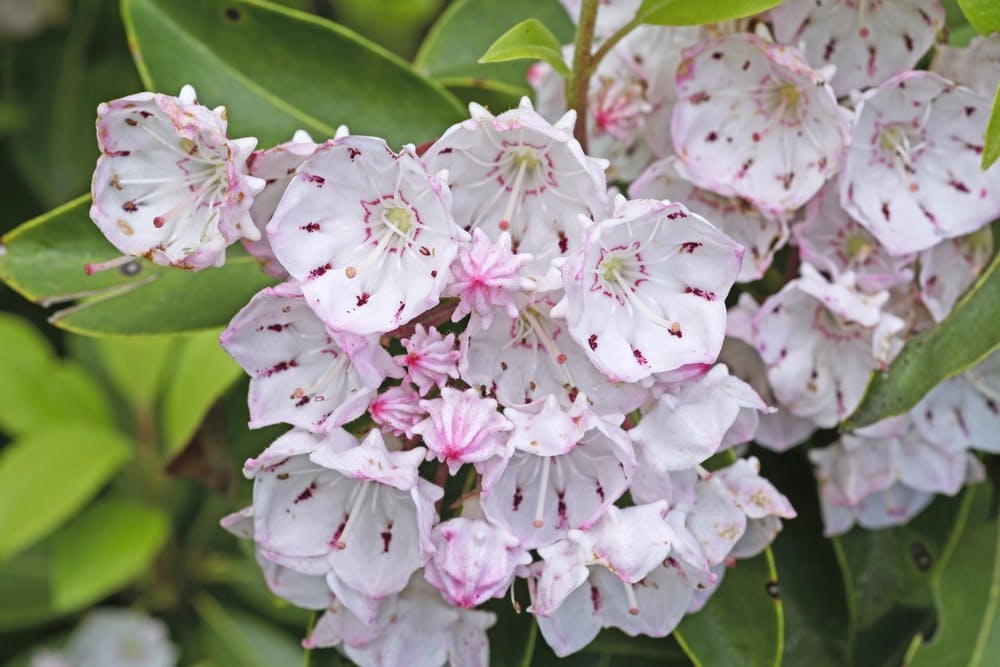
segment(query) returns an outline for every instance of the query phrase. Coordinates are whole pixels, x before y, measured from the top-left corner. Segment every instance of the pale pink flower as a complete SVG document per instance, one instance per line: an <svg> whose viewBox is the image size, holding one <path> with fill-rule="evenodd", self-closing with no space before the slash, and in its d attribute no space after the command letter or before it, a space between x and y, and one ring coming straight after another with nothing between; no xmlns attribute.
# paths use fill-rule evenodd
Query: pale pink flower
<svg viewBox="0 0 1000 667"><path fill-rule="evenodd" d="M453 280L445 291L445 296L459 296L459 303L452 317L452 321L457 322L470 313L476 314L470 324L475 323L486 329L490 328L495 310L503 310L510 317L517 317L518 311L514 296L519 292L532 289L536 281L522 274L524 267L531 262L531 255L515 254L511 251L511 239L509 233L501 232L495 245L479 227L473 230L473 242L459 251L458 257L452 266Z"/></svg>
<svg viewBox="0 0 1000 667"><path fill-rule="evenodd" d="M497 401L483 397L473 388L462 391L446 387L441 390L440 398L420 401L420 406L428 415L424 420L412 427L413 432L421 436L428 449L427 456L428 460L436 459L448 465L450 474L454 475L463 464L470 463L480 464L492 458L510 456L505 433L513 429L513 425L497 410Z"/></svg>
<svg viewBox="0 0 1000 667"><path fill-rule="evenodd" d="M993 253L993 235L990 227L985 227L969 235L944 240L919 254L919 277L920 299L937 323L945 319L964 292L974 283L991 260Z"/></svg>
<svg viewBox="0 0 1000 667"><path fill-rule="evenodd" d="M388 429L396 436L404 435L409 438L414 437L413 427L425 418L427 413L420 405L420 395L409 386L404 384L399 386L391 387L379 394L371 403L368 409L370 416L375 423Z"/></svg>
<svg viewBox="0 0 1000 667"><path fill-rule="evenodd" d="M994 352L963 374L948 379L939 384L923 397L911 413L919 431L930 441L941 446L949 447L957 445L993 453L1000 453L1000 352Z"/></svg>
<svg viewBox="0 0 1000 667"><path fill-rule="evenodd" d="M421 396L425 396L434 387L444 387L449 378L459 378L458 361L461 355L455 347L455 335L451 333L444 337L434 326L426 330L422 324L417 324L412 335L400 341L406 350L406 354L394 357L395 361L406 368L408 381L416 385Z"/></svg>
<svg viewBox="0 0 1000 667"><path fill-rule="evenodd" d="M935 45L934 59L930 69L952 81L967 86L988 99L994 97L1000 76L1000 33L995 32L989 35L975 36L966 47L956 47L941 43Z"/></svg>

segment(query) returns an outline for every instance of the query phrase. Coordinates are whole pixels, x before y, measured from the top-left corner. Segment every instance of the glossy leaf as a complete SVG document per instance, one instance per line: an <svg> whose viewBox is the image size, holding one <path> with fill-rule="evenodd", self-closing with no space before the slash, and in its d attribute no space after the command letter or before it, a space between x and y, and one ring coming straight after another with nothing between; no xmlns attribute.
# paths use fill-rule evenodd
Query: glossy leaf
<svg viewBox="0 0 1000 667"><path fill-rule="evenodd" d="M272 625L245 612L227 608L214 598L202 593L194 599L194 606L204 626L207 642L206 648L217 665L240 665L244 667L271 667L279 665L302 665L304 652L295 641Z"/></svg>
<svg viewBox="0 0 1000 667"><path fill-rule="evenodd" d="M179 453L190 440L211 407L243 372L236 362L219 346L217 330L192 336L184 340L172 362L173 368L164 390L159 422L161 427L164 457L169 460Z"/></svg>
<svg viewBox="0 0 1000 667"><path fill-rule="evenodd" d="M82 608L114 592L138 577L145 571L165 542L169 528L168 519L161 510L126 499L98 501L53 536L52 590L53 604L58 611L67 612Z"/></svg>
<svg viewBox="0 0 1000 667"><path fill-rule="evenodd" d="M780 665L783 650L784 622L780 597L771 595L777 592L779 581L771 551L767 549L764 553L750 560L738 561L736 566L727 572L719 588L701 611L685 617L674 633L675 638L696 667L711 667Z"/></svg>
<svg viewBox="0 0 1000 667"><path fill-rule="evenodd" d="M536 19L528 19L511 28L494 42L478 62L483 63L505 62L519 60L545 61L563 76L568 77L571 73L560 52L561 45L559 41L545 25Z"/></svg>
<svg viewBox="0 0 1000 667"><path fill-rule="evenodd" d="M907 664L916 667L929 667L939 665L962 665L973 667L994 664L1000 652L1000 616L997 611L1000 600L1000 530L991 489L980 486L966 490L961 514L953 538L934 571L934 596L938 613L937 629L931 640L923 645L917 644Z"/></svg>
<svg viewBox="0 0 1000 667"><path fill-rule="evenodd" d="M843 429L852 430L907 411L916 404L931 389L942 381L966 370L984 358L1000 344L1000 329L996 325L1000 318L1000 254L996 254L987 269L956 305L950 315L936 327L910 340L884 373L874 373L859 408L843 423Z"/></svg>
<svg viewBox="0 0 1000 667"><path fill-rule="evenodd" d="M142 337L77 338L77 340L92 343L102 368L123 399L130 403L134 410L149 412L160 393L169 364L183 340L176 336L140 336Z"/></svg>
<svg viewBox="0 0 1000 667"><path fill-rule="evenodd" d="M81 508L131 455L132 444L120 434L105 428L81 424L35 429L6 447L0 454L0 535L0 561L48 534Z"/></svg>
<svg viewBox="0 0 1000 667"><path fill-rule="evenodd" d="M987 35L993 32L1000 32L1000 5L994 0L958 0L959 5L970 23L975 27L980 34Z"/></svg>
<svg viewBox="0 0 1000 667"><path fill-rule="evenodd" d="M78 304L52 316L53 324L69 330L90 335L175 333L222 327L259 290L274 281L260 270L257 261L236 250L223 268L192 272L154 265L139 259L125 271L112 270L86 276L82 268L86 263L104 261L118 254L89 219L89 197L85 196L23 224L3 237L4 252L0 254L0 278L27 298L44 305L81 299Z"/></svg>
<svg viewBox="0 0 1000 667"><path fill-rule="evenodd" d="M403 60L341 26L321 18L257 0L209 0L193 3L186 0L123 0L123 15L141 77L149 89L174 94L186 83L194 85L203 103L228 106L231 136L257 136L264 147L288 140L296 129L306 129L319 141L333 136L338 125L347 123L353 133L383 136L392 144L419 143L432 139L466 114L454 97L437 84L422 78Z"/></svg>
<svg viewBox="0 0 1000 667"><path fill-rule="evenodd" d="M961 498L940 497L907 525L876 531L870 531L856 528L845 535L833 539L850 603L850 638L853 663L876 665L899 665L912 638L916 633L926 631L933 625L935 617L931 590L934 569L946 554L948 544L958 527L962 503Z"/></svg>
<svg viewBox="0 0 1000 667"><path fill-rule="evenodd" d="M983 170L990 168L1000 157L1000 85L999 83L994 97L993 106L990 118L986 132L984 150L981 165Z"/></svg>
<svg viewBox="0 0 1000 667"><path fill-rule="evenodd" d="M0 631L6 631L29 627L45 621L58 615L51 601L49 576L50 568L50 559L47 546L43 543L19 554L0 563Z"/></svg>
<svg viewBox="0 0 1000 667"><path fill-rule="evenodd" d="M460 77L468 77L522 87L527 92L525 76L526 63L478 63L480 56L505 32L517 23L533 18L545 25L562 45L573 40L574 26L558 0L456 0L440 17L429 32L418 52L415 61L417 69L439 80Z"/></svg>
<svg viewBox="0 0 1000 667"><path fill-rule="evenodd" d="M709 2L702 0L644 0L638 12L642 22L663 25L700 25L747 17L770 9L780 4L781 0L713 0Z"/></svg>

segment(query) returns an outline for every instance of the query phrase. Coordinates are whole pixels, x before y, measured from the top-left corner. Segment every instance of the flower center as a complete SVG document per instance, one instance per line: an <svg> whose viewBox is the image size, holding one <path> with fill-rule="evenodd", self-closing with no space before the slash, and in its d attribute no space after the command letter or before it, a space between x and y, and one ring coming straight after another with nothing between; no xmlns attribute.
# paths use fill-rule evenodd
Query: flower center
<svg viewBox="0 0 1000 667"><path fill-rule="evenodd" d="M384 212L384 219L387 226L393 228L404 236L408 233L412 222L412 214L405 208L398 206L391 208Z"/></svg>
<svg viewBox="0 0 1000 667"><path fill-rule="evenodd" d="M597 264L591 291L597 291L623 305L628 305L656 324L668 329L677 328L677 324L656 313L637 293L639 286L649 279L642 256L639 252L639 242L630 245L601 250L601 256Z"/></svg>
<svg viewBox="0 0 1000 667"><path fill-rule="evenodd" d="M871 253L873 248L869 238L860 232L849 236L846 240L846 253L850 261L865 262Z"/></svg>

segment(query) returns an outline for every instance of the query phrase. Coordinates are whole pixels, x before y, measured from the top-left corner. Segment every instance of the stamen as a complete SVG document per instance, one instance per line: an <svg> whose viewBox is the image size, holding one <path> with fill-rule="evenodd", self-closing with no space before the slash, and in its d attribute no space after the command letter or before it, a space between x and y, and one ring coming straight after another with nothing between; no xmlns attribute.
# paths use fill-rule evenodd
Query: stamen
<svg viewBox="0 0 1000 667"><path fill-rule="evenodd" d="M629 604L629 613L634 616L639 614L639 611L633 585L625 581L622 581L625 589L627 600Z"/></svg>
<svg viewBox="0 0 1000 667"><path fill-rule="evenodd" d="M355 517L361 513L361 507L371 481L365 480L362 484L353 503L349 512L348 517L343 530L338 538L335 546L339 550L345 549L347 545L346 540L350 530L356 522Z"/></svg>
<svg viewBox="0 0 1000 667"><path fill-rule="evenodd" d="M509 197L499 226L503 231L509 229L511 219L518 201L524 176L528 163L528 159L521 159L518 170L511 188L511 193ZM506 228L503 223L507 223Z"/></svg>
<svg viewBox="0 0 1000 667"><path fill-rule="evenodd" d="M631 304L635 305L640 312L656 324L670 330L679 323L669 321L653 312L634 292L630 286L623 280L619 273L614 273L613 276L625 296Z"/></svg>
<svg viewBox="0 0 1000 667"><path fill-rule="evenodd" d="M123 255L103 262L87 263L84 266L85 275L92 275L96 273L120 267L125 265L132 261L136 260L136 257L131 255Z"/></svg>
<svg viewBox="0 0 1000 667"><path fill-rule="evenodd" d="M706 481L712 478L712 473L702 466L697 464L696 469L699 476L702 480Z"/></svg>
<svg viewBox="0 0 1000 667"><path fill-rule="evenodd" d="M544 525L543 518L546 494L546 489L548 485L549 472L551 461L551 457L545 456L542 463L542 470L539 496L536 508L535 518L532 525L535 529L540 528Z"/></svg>
<svg viewBox="0 0 1000 667"><path fill-rule="evenodd" d="M347 359L347 354L339 354L322 375L310 386L305 388L297 387L294 391L291 397L297 399L306 396L312 396L322 389L324 389L341 371Z"/></svg>

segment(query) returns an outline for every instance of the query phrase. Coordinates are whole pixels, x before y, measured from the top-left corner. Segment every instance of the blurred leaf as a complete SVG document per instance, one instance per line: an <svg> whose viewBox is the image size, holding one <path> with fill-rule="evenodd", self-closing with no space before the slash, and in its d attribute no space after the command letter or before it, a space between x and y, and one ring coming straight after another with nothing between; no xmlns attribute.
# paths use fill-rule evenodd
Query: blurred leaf
<svg viewBox="0 0 1000 667"><path fill-rule="evenodd" d="M124 586L143 573L165 542L169 528L168 520L161 510L125 498L100 501L89 506L86 510L53 536L52 595L55 608L63 612L75 611L95 602Z"/></svg>
<svg viewBox="0 0 1000 667"><path fill-rule="evenodd" d="M673 635L695 666L716 667L762 665L780 665L785 631L780 597L772 597L768 590L779 583L772 552L768 549L753 559L738 561L735 567L728 571L719 588L700 612L685 617Z"/></svg>
<svg viewBox="0 0 1000 667"><path fill-rule="evenodd" d="M206 641L206 652L219 665L239 665L243 667L262 667L291 666L303 664L304 651L297 642L271 624L241 611L225 608L215 599L205 594L198 594L194 600L194 606L204 625Z"/></svg>
<svg viewBox="0 0 1000 667"><path fill-rule="evenodd" d="M876 372L871 379L860 405L842 425L843 430L852 430L904 412L915 406L927 392L942 381L966 370L984 358L1000 344L1000 327L995 326L1000 319L1000 253L996 253L988 268L958 302L948 317L934 328L909 340L885 373Z"/></svg>
<svg viewBox="0 0 1000 667"><path fill-rule="evenodd" d="M84 339L92 342L100 360L101 366L123 399L131 403L133 408L144 410L150 410L162 387L167 365L171 360L181 342L177 336L144 336L140 337L121 337Z"/></svg>
<svg viewBox="0 0 1000 667"><path fill-rule="evenodd" d="M560 42L544 24L532 18L517 24L498 38L477 62L484 63L492 63L519 60L545 61L564 77L570 77L570 70L562 57Z"/></svg>
<svg viewBox="0 0 1000 667"><path fill-rule="evenodd" d="M977 29L980 34L987 35L993 32L1000 32L1000 4L995 0L958 0L959 5L970 23Z"/></svg>
<svg viewBox="0 0 1000 667"><path fill-rule="evenodd" d="M574 26L558 0L456 0L439 18L429 32L416 56L415 66L436 79L451 79L455 77L468 77L503 83L526 88L525 72L527 63L502 63L480 64L478 59L503 33L516 24L530 18L536 19L547 27L562 45L573 40Z"/></svg>
<svg viewBox="0 0 1000 667"><path fill-rule="evenodd" d="M833 538L850 603L852 656L855 664L890 666L899 665L907 647L914 635L927 629L935 622L931 590L934 569L943 558L955 531L960 529L961 499L941 496L906 525L875 531L856 528L845 535Z"/></svg>
<svg viewBox="0 0 1000 667"><path fill-rule="evenodd" d="M984 149L981 166L984 171L990 168L1000 157L1000 84L998 84L993 103L991 115L986 132Z"/></svg>
<svg viewBox="0 0 1000 667"><path fill-rule="evenodd" d="M136 260L137 271L128 275L116 269L85 276L83 267L86 263L103 261L115 256L116 252L89 218L89 197L84 196L20 226L3 237L4 252L0 254L0 278L27 298L44 304L81 298L77 305L54 314L52 322L62 328L89 335L179 333L223 326L257 291L274 282L261 271L256 260L235 250L224 267L192 272L154 265L145 260Z"/></svg>
<svg viewBox="0 0 1000 667"><path fill-rule="evenodd" d="M185 447L212 406L243 372L236 362L220 347L217 330L187 337L171 362L173 367L164 391L159 422L161 426L164 458L169 461Z"/></svg>
<svg viewBox="0 0 1000 667"><path fill-rule="evenodd" d="M972 667L995 664L1000 656L1000 617L997 612L1000 599L1000 529L990 487L969 487L963 500L962 515L946 551L935 567L933 589L938 615L937 630L929 642L917 647L907 664L916 667L944 665L965 665Z"/></svg>
<svg viewBox="0 0 1000 667"><path fill-rule="evenodd" d="M35 625L59 615L51 602L49 576L50 567L48 551L46 545L39 545L0 563L0 631L25 628Z"/></svg>
<svg viewBox="0 0 1000 667"><path fill-rule="evenodd" d="M637 14L642 17L642 22L663 25L702 25L751 16L779 5L782 0L713 0L709 2L702 0L644 0Z"/></svg>
<svg viewBox="0 0 1000 667"><path fill-rule="evenodd" d="M474 102L490 110L495 114L517 106L522 96L529 94L528 89L501 82L467 77L439 78L442 84L460 100L466 104Z"/></svg>
<svg viewBox="0 0 1000 667"><path fill-rule="evenodd" d="M44 425L84 423L97 424L110 424L112 420L110 405L101 387L75 362L56 358L46 339L26 321L12 315L0 313L0 340L5 341L0 350L0 430L14 436Z"/></svg>
<svg viewBox="0 0 1000 667"><path fill-rule="evenodd" d="M445 0L382 0L375 2L368 0L329 0L338 22L385 47L401 57L408 59L413 55L426 26L442 8Z"/></svg>
<svg viewBox="0 0 1000 667"><path fill-rule="evenodd" d="M195 3L184 0L123 0L123 14L139 72L148 88L174 94L188 82L196 87L200 99L213 105L224 104L229 108L231 136L259 136L262 147L288 140L296 129L306 129L320 141L333 136L337 126L346 122L353 133L381 135L394 145L428 141L465 115L460 105L444 88L419 76L406 62L343 27L317 17L256 0L207 0Z"/></svg>
<svg viewBox="0 0 1000 667"><path fill-rule="evenodd" d="M56 426L35 429L7 446L0 455L0 560L10 556L51 532L84 505L131 455L132 444L120 434L108 429L84 424Z"/></svg>

